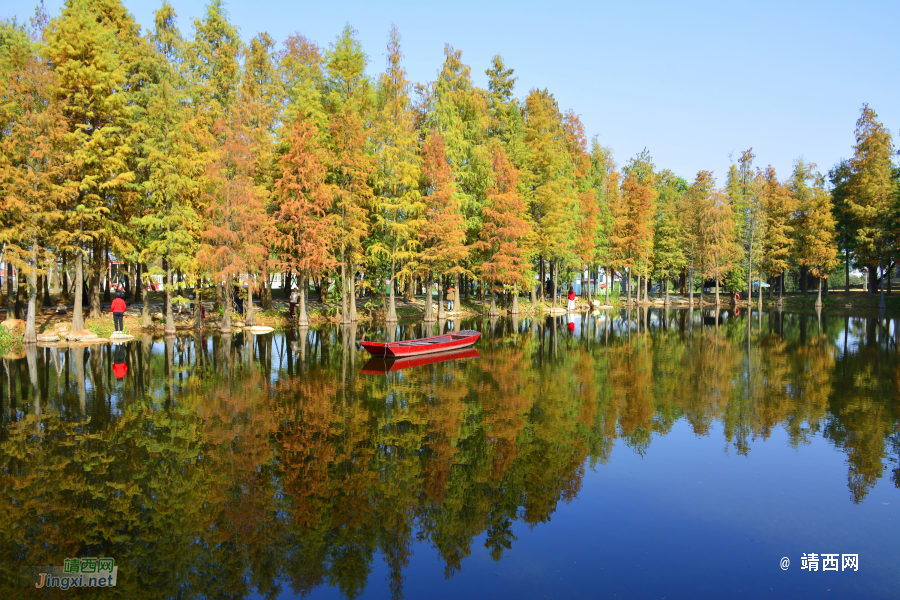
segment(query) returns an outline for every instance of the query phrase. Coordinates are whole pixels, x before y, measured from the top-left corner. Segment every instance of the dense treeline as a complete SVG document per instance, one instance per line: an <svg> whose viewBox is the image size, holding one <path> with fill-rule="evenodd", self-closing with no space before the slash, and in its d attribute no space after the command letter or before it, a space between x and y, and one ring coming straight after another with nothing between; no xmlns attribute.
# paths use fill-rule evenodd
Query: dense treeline
<svg viewBox="0 0 900 600"><path fill-rule="evenodd" d="M533 88L523 99L514 96L515 73L496 55L487 71L488 89L476 88L460 52L449 45L435 81L417 85L406 79L398 30L389 32L384 72L373 78L354 31L348 26L326 50L297 34L278 44L263 32L244 44L218 0L213 0L188 39L179 32L174 9L167 2L157 11L153 29L144 35L119 0L70 0L53 20L39 10L28 28L13 21L0 24L0 161L2 259L28 276L29 306L25 341L33 341L36 297L48 302L47 281L51 270L62 274L64 299L68 299L70 270L74 279L74 329L82 329L82 297L87 298L91 316L99 316L105 265L110 255L123 262L135 282L160 274L166 280L166 331L174 332L171 297L195 286L214 284L218 303L230 306L231 283L249 275L248 291L270 305L273 273L282 273L301 290L299 323L307 324L309 281L340 299L342 322L355 322L357 291L390 279L387 320L395 320L394 295L453 281L456 293L499 291L543 297L547 287L534 283L552 277L552 289L584 272L615 274L627 281L627 302L647 300L648 281L673 282L693 300L695 287L725 281L731 289L753 288L753 281L783 282L786 271L798 273L803 291L839 266L869 269L870 292L893 270L898 249L898 177L890 134L864 104L852 159L840 163L825 177L801 159L786 178L755 166L752 150L744 151L720 188L711 172L701 170L691 182L654 165L647 150L618 167L611 150L588 138L576 112L561 110L551 92ZM12 315L12 278L7 276L7 304ZM220 329L230 330L230 311L225 309Z"/></svg>
<svg viewBox="0 0 900 600"><path fill-rule="evenodd" d="M351 598L363 593L380 554L389 567L391 591L399 598L414 544L425 542L452 576L481 542L497 562L516 544L515 527L549 522L561 504L580 495L586 467L602 469L618 445L648 456L664 450L655 446L683 419L697 436L720 438L729 452L751 456L780 427L796 450L821 436L846 458L848 500L860 504L880 480L900 486L896 336L882 319L780 312L752 315L752 329L732 311L643 309L584 318L574 335L555 319L479 320L481 357L420 367L385 376L362 373L366 356L355 348L356 327L322 327L270 336L144 337L128 346L54 349L27 347L22 358L3 358L0 377L0 580L5 588L23 590L21 597L38 596L33 586L16 586L22 564L56 564L73 555L113 556L129 570L119 583L128 598L206 595L215 597L276 596L284 585L300 596L326 583ZM418 337L433 327L419 323L398 326L402 338ZM128 363L128 375L117 381L111 363Z"/></svg>

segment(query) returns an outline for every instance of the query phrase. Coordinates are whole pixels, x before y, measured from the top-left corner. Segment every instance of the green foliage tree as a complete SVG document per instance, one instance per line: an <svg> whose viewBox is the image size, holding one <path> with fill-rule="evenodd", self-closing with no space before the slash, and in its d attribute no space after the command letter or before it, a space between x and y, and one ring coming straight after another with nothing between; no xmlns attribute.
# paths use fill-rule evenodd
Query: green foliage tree
<svg viewBox="0 0 900 600"><path fill-rule="evenodd" d="M682 227L683 226L678 209L684 195L688 189L688 183L666 170L659 174L659 180L656 186L658 192L654 228L654 274L665 282L665 303L669 305L669 288L670 280L682 272L686 264L684 245L685 238Z"/></svg>
<svg viewBox="0 0 900 600"><path fill-rule="evenodd" d="M46 50L48 59L54 66L57 83L56 98L63 103L69 130L66 142L72 149L69 159L71 170L66 180L77 190L77 195L65 212L65 236L60 240L61 250L75 254L75 307L73 313L73 330L83 329L82 302L83 260L91 247L93 251L91 294L91 316L100 316L100 281L107 244L122 248L127 245L121 224L110 218L116 203L128 199L128 185L134 177L129 161L133 148L128 133L130 75L135 71L143 39L138 34L138 27L117 0L93 1L69 0L59 17L51 21Z"/></svg>
<svg viewBox="0 0 900 600"><path fill-rule="evenodd" d="M795 199L788 188L778 180L774 169L769 165L765 171L762 192L763 209L766 216L766 240L761 265L762 270L772 277L780 276L779 293L779 303L781 303L784 289L784 274L790 263L793 247L793 234L794 230L793 217L796 207Z"/></svg>
<svg viewBox="0 0 900 600"><path fill-rule="evenodd" d="M47 60L41 55L45 21L44 14L39 11L32 22L31 43L10 44L4 67L0 72L3 92L4 133L0 139L0 211L4 215L0 223L0 241L4 260L13 265L28 277L28 315L23 340L28 344L36 342L35 318L36 313L37 275L49 273L47 267L54 255L47 250L58 243L63 212L72 194L66 179L70 169L65 159L67 126L63 105L56 96L56 76Z"/></svg>
<svg viewBox="0 0 900 600"><path fill-rule="evenodd" d="M892 206L895 201L895 185L891 178L891 157L893 149L890 133L877 119L877 114L864 103L856 128L856 143L854 147L854 155L850 162L851 172L848 183L849 188L846 201L855 223L856 251L859 263L869 269L869 295L873 294L875 287L880 281L883 296L883 281L876 271L880 262L884 274L884 252L894 241L892 233L897 227Z"/></svg>
<svg viewBox="0 0 900 600"><path fill-rule="evenodd" d="M373 98L371 82L365 72L366 58L352 28L347 26L326 56L327 75L324 92L324 107L327 115L330 146L329 169L336 196L336 208L341 218L340 250L342 322L348 323L357 321L355 283L356 268L362 261L362 242L369 230L368 212L372 202L371 180L374 170L374 160L370 151L369 124Z"/></svg>
<svg viewBox="0 0 900 600"><path fill-rule="evenodd" d="M373 212L376 228L382 232L383 238L371 245L371 252L385 256L389 264L389 303L387 309L387 321L397 321L395 302L395 279L405 281L413 276L413 266L418 244L417 233L423 225L422 214L423 208L418 187L421 169L415 118L409 98L410 83L406 78L406 71L401 65L400 35L396 27L392 27L387 52L387 70L378 78L376 114L374 129L377 163L375 190L376 208ZM398 263L403 267L397 272Z"/></svg>
<svg viewBox="0 0 900 600"><path fill-rule="evenodd" d="M796 257L802 268L811 272L818 280L818 295L816 306L821 306L822 281L836 265L837 259L835 220L832 214L832 203L831 196L824 188L824 178L813 170L815 166L798 159L795 164L791 186L797 207L794 226Z"/></svg>

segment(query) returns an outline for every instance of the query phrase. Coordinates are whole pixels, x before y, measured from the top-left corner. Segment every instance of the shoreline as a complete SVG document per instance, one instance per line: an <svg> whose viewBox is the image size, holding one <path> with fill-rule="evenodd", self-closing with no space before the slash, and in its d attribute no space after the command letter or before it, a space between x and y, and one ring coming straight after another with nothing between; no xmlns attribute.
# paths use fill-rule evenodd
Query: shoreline
<svg viewBox="0 0 900 600"><path fill-rule="evenodd" d="M60 347L120 342L143 334L164 335L163 303L150 300L149 314L153 323L148 327L141 327L143 303L130 304L125 314L123 330L131 338L110 339L112 332L112 316L107 305L101 304L101 318L84 318L86 330L78 341L66 341L72 321L72 305L66 304L66 313L58 313L55 308L42 309L36 317L36 330L39 347ZM618 298L612 299L614 304L604 304L605 297L590 300L579 298L575 312L580 314L605 310L648 308L689 309L691 305L687 297L670 293L670 302L666 303L664 297L651 296L649 300L627 303ZM823 298L822 310L832 313L866 313L877 311L878 295L869 296L862 292L845 296L843 292L833 292ZM271 301L270 308L264 309L254 301L256 326L271 328L275 331L297 328L296 322L288 316L288 301L279 299ZM176 334L188 334L195 331L218 333L221 316L213 312L213 302L203 302L207 315L201 327L195 327L193 315L186 311L174 311ZM708 294L694 297L693 309L709 309L718 306L720 310L758 308L758 299L733 301L727 296L722 296L718 305ZM569 313L561 299L555 307L543 300L532 306L529 298L520 298L518 315L536 315L561 316ZM309 327L340 323L336 307L313 300L309 306ZM425 298L415 298L411 301L401 297L395 297L398 322L423 319L425 311ZM489 316L490 302L471 299L462 303L461 310L448 313L447 319L457 319ZM800 296L792 294L783 297L782 310L815 310L816 295ZM24 320L5 320L6 310L0 308L0 325L14 338L11 345L20 344L25 324ZM385 310L358 309L358 324L387 324ZM232 332L236 333L249 330L239 315L232 314ZM887 296L888 308L884 313L893 315L898 312L900 298ZM763 297L763 309L778 310L778 297L770 299ZM512 316L508 308L497 305L498 316ZM357 307L363 306L367 298L357 298ZM59 337L56 342L47 336ZM89 313L90 309L85 307L84 312Z"/></svg>

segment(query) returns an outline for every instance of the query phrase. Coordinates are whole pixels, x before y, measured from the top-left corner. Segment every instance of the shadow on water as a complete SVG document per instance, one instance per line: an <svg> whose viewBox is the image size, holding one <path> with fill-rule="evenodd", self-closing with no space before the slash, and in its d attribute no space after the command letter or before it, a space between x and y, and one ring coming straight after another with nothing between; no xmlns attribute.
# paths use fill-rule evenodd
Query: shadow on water
<svg viewBox="0 0 900 600"><path fill-rule="evenodd" d="M267 594L286 584L298 594L329 584L350 598L364 591L375 554L384 556L393 595L400 597L413 543L426 540L437 550L448 578L458 571L478 535L496 561L515 543L512 523L541 524L580 492L585 467L608 463L615 443L646 455L655 437L668 435L681 420L699 437L717 429L738 456L752 452L751 442L782 428L795 449L820 436L846 455L849 502L861 504L878 480L887 477L900 487L898 417L898 319L805 313L640 309L588 314L400 323L393 326L301 328L269 335L202 335L160 339L145 335L127 344L81 348L32 348L3 357L0 378L0 481L7 517L0 520L2 585L8 590L22 565L59 564L69 556L123 556L140 578L123 578L119 586L128 597L172 597L203 592L207 597ZM463 329L482 331L475 354L380 371L374 377L360 340L408 340Z"/></svg>

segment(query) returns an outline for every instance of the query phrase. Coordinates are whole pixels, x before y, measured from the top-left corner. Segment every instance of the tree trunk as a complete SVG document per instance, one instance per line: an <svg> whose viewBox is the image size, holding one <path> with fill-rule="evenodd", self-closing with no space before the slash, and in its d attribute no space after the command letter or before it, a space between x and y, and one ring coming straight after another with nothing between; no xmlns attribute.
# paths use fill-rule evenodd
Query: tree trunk
<svg viewBox="0 0 900 600"><path fill-rule="evenodd" d="M444 298L443 292L444 288L443 281L443 277L439 277L438 290L438 313L437 318L440 320L444 320L446 317L445 307L443 302Z"/></svg>
<svg viewBox="0 0 900 600"><path fill-rule="evenodd" d="M666 289L665 296L665 301L664 303L667 307L670 303L670 282L668 276L665 280Z"/></svg>
<svg viewBox="0 0 900 600"><path fill-rule="evenodd" d="M111 301L110 293L111 283L109 273L109 255L108 244L104 253L106 270L104 271L105 275L105 285L103 291L103 301L107 303Z"/></svg>
<svg viewBox="0 0 900 600"><path fill-rule="evenodd" d="M71 331L77 331L84 330L83 307L83 252L78 248L75 257L75 280L74 305Z"/></svg>
<svg viewBox="0 0 900 600"><path fill-rule="evenodd" d="M165 298L165 316L166 320L165 331L164 330L165 335L175 335L176 331L175 327L171 302L172 280L172 271L170 262L166 260L166 275Z"/></svg>
<svg viewBox="0 0 900 600"><path fill-rule="evenodd" d="M433 291L433 274L429 271L426 278L425 307L424 322L433 322L435 319L434 315L432 295Z"/></svg>
<svg viewBox="0 0 900 600"><path fill-rule="evenodd" d="M90 293L90 318L97 318L101 317L101 299L100 295L101 287L102 267L103 253L98 249L98 245L95 241L94 245Z"/></svg>
<svg viewBox="0 0 900 600"><path fill-rule="evenodd" d="M777 306L780 310L783 306L783 299L784 285L785 271L783 268L780 276L779 289L779 298L777 304Z"/></svg>
<svg viewBox="0 0 900 600"><path fill-rule="evenodd" d="M53 272L53 268L52 265L48 264L48 270L47 274L43 277L43 290L42 299L43 301L42 308L52 308L52 301L50 293L50 283Z"/></svg>
<svg viewBox="0 0 900 600"><path fill-rule="evenodd" d="M222 291L224 308L222 321L220 323L220 332L225 333L230 333L232 329L231 317L232 305L232 293L231 276L226 276L224 288Z"/></svg>
<svg viewBox="0 0 900 600"><path fill-rule="evenodd" d="M127 270L127 275L124 282L124 290L126 297L127 297L133 300L132 287L133 289L133 265L129 264Z"/></svg>
<svg viewBox="0 0 900 600"><path fill-rule="evenodd" d="M23 339L24 344L36 344L35 315L37 304L37 287L38 283L37 276L37 255L36 253L37 241L33 240L30 270L28 278L28 305L26 326ZM34 390L36 399L38 397L37 390Z"/></svg>
<svg viewBox="0 0 900 600"><path fill-rule="evenodd" d="M887 294L892 295L891 275L894 269L896 262L890 266L887 270L885 275L887 279ZM827 293L827 288L826 291Z"/></svg>
<svg viewBox="0 0 900 600"><path fill-rule="evenodd" d="M882 255L881 259L880 264L881 275L879 284L880 292L880 299L878 305L878 309L885 310L886 306L884 295L885 270L884 267L884 258Z"/></svg>
<svg viewBox="0 0 900 600"><path fill-rule="evenodd" d="M847 244L845 239L845 293L850 293L850 261L849 244Z"/></svg>
<svg viewBox="0 0 900 600"><path fill-rule="evenodd" d="M761 284L758 291L758 313L761 319L762 310L763 302L762 298L763 290ZM748 301L748 312L749 310L749 303ZM748 300L752 300L752 297ZM749 314L748 317L749 319Z"/></svg>
<svg viewBox="0 0 900 600"><path fill-rule="evenodd" d="M60 302L66 304L69 300L69 281L67 267L68 269L67 260L67 254L63 254L61 277L60 279L61 283L60 296Z"/></svg>
<svg viewBox="0 0 900 600"><path fill-rule="evenodd" d="M644 282L644 276L639 269L638 274L638 284L637 293L638 299L638 306L647 300L647 289Z"/></svg>
<svg viewBox="0 0 900 600"><path fill-rule="evenodd" d="M264 286L261 292L262 293L261 300L261 307L266 310L271 309L272 295L272 287L274 274L269 271L268 266L264 263L261 274L261 278Z"/></svg>
<svg viewBox="0 0 900 600"><path fill-rule="evenodd" d="M142 264L139 262L135 264L135 277L133 285L133 292L132 303L142 302L144 297L144 284L142 278Z"/></svg>
<svg viewBox="0 0 900 600"><path fill-rule="evenodd" d="M195 301L194 303L193 324L193 329L201 329L203 325L202 316L202 281L197 280L195 283L193 293Z"/></svg>
<svg viewBox="0 0 900 600"><path fill-rule="evenodd" d="M149 303L146 298L142 304L141 321L141 328L146 329L152 326L152 320L150 314L150 307Z"/></svg>
<svg viewBox="0 0 900 600"><path fill-rule="evenodd" d="M558 261L554 260L551 264L552 272L552 287L551 291L552 295L552 306L555 308L557 304L558 290L558 272L559 268Z"/></svg>
<svg viewBox="0 0 900 600"><path fill-rule="evenodd" d="M822 306L822 278L818 278L818 296L814 306L817 308L821 308Z"/></svg>
<svg viewBox="0 0 900 600"><path fill-rule="evenodd" d="M715 262L716 266L716 288L715 303L717 310L720 305L719 274L718 258L717 257ZM717 324L718 322L718 315L717 317Z"/></svg>
<svg viewBox="0 0 900 600"><path fill-rule="evenodd" d="M539 258L539 285L540 291L538 296L541 301L544 301L545 297L545 280L546 282L543 256L541 255Z"/></svg>
<svg viewBox="0 0 900 600"><path fill-rule="evenodd" d="M27 283L22 278L21 270L17 270L17 274L15 303L15 319L22 319L22 297L25 296L27 301ZM25 288L23 293L23 287Z"/></svg>
<svg viewBox="0 0 900 600"><path fill-rule="evenodd" d="M302 328L309 326L308 301L307 293L308 285L308 279L305 273L299 273L300 277L299 296L299 307L298 326Z"/></svg>
<svg viewBox="0 0 900 600"><path fill-rule="evenodd" d="M461 282L459 273L452 276L454 280L453 301L454 299L454 311L458 312L461 310L460 297L460 286Z"/></svg>
<svg viewBox="0 0 900 600"><path fill-rule="evenodd" d="M350 264L350 273L348 279L349 305L349 312L350 322L354 323L358 321L357 307L356 302L355 275L355 270L352 261Z"/></svg>
<svg viewBox="0 0 900 600"><path fill-rule="evenodd" d="M388 307L387 312L386 321L390 323L395 323L398 319L396 313L395 295L394 294L393 282L395 277L395 265L392 259L390 267L390 278L391 284L389 287ZM430 299L426 293L426 303L427 305ZM426 315L428 311L428 307L426 305Z"/></svg>
<svg viewBox="0 0 900 600"><path fill-rule="evenodd" d="M341 254L341 271L340 275L341 279L341 317L340 324L350 324L350 319L348 301L348 293L346 267L344 250L342 247Z"/></svg>
<svg viewBox="0 0 900 600"><path fill-rule="evenodd" d="M610 304L610 298L611 288L613 284L614 274L611 269L607 269L607 275L608 275L605 289L606 293L605 295L606 299L605 304L608 305Z"/></svg>
<svg viewBox="0 0 900 600"><path fill-rule="evenodd" d="M256 326L255 310L252 291L254 284L252 277L248 277L247 286L248 293L247 304L245 311L245 326Z"/></svg>
<svg viewBox="0 0 900 600"><path fill-rule="evenodd" d="M519 315L518 298L518 291L516 286L513 291L512 296L512 300L510 312L511 315Z"/></svg>
<svg viewBox="0 0 900 600"><path fill-rule="evenodd" d="M626 304L629 308L633 303L631 292L632 286L632 271L631 267L628 267L627 277L626 294Z"/></svg>
<svg viewBox="0 0 900 600"><path fill-rule="evenodd" d="M873 296L878 279L877 276L877 265L869 265L868 268L869 275L868 280L868 285L867 296Z"/></svg>

